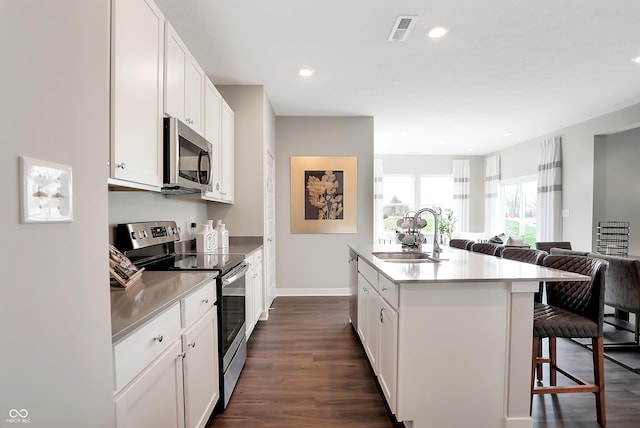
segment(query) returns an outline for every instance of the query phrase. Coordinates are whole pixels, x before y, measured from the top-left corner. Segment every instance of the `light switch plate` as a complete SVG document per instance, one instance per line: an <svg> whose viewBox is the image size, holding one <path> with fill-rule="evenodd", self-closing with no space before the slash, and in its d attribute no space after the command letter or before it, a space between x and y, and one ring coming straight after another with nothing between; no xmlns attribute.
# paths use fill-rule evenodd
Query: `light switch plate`
<svg viewBox="0 0 640 428"><path fill-rule="evenodd" d="M73 218L72 177L72 167L52 162L20 156L21 194L21 223L48 223L71 222Z"/></svg>

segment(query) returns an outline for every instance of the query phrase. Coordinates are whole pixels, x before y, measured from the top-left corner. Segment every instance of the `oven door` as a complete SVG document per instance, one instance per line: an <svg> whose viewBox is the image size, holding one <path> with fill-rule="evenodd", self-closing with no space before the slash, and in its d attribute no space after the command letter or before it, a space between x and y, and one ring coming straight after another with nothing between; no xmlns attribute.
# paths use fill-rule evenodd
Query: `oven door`
<svg viewBox="0 0 640 428"><path fill-rule="evenodd" d="M247 263L243 262L226 274L219 278L221 289L220 320L221 330L221 341L223 360L223 370L226 370L234 356L235 352L245 336L245 297L246 295L245 276L249 266Z"/></svg>

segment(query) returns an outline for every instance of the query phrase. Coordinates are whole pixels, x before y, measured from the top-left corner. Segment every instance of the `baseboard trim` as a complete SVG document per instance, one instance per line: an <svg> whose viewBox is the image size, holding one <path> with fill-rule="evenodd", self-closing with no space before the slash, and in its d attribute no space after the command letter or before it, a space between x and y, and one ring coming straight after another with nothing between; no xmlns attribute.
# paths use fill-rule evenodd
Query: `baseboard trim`
<svg viewBox="0 0 640 428"><path fill-rule="evenodd" d="M277 297L286 296L350 296L349 288L276 288L276 293Z"/></svg>

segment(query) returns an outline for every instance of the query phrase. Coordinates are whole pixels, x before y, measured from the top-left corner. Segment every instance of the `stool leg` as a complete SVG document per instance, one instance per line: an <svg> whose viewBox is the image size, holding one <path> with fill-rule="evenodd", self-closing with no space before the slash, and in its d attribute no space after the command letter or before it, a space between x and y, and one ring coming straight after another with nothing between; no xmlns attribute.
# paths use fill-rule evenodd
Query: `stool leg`
<svg viewBox="0 0 640 428"><path fill-rule="evenodd" d="M532 405L534 386L536 376L536 372L537 362L540 346L541 342L539 337L534 336L532 344L532 351L531 374L531 380L530 403L530 415L532 412Z"/></svg>
<svg viewBox="0 0 640 428"><path fill-rule="evenodd" d="M603 337L601 336L596 338L592 338L592 348L594 372L594 382L599 388L595 394L596 402L597 420L600 426L606 426L606 413L605 396L604 373L604 346Z"/></svg>
<svg viewBox="0 0 640 428"><path fill-rule="evenodd" d="M537 363L536 368L537 376L537 380L542 382L543 378L543 367L542 363ZM543 354L543 341L542 339L538 339L537 353L538 357L542 358Z"/></svg>
<svg viewBox="0 0 640 428"><path fill-rule="evenodd" d="M556 337L548 337L549 344L549 348L550 370L550 386L557 386L557 373L556 369L557 365L556 342Z"/></svg>

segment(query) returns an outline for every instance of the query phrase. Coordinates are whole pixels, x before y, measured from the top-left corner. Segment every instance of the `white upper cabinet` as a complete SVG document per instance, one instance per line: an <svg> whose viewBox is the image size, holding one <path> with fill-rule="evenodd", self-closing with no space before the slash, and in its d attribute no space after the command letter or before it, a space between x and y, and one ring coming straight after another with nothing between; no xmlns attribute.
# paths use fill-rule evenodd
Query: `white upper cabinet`
<svg viewBox="0 0 640 428"><path fill-rule="evenodd" d="M221 200L221 193L221 158L222 150L221 146L222 130L222 104L223 100L221 95L210 80L207 78L205 83L204 110L204 138L211 143L213 148L212 159L212 187L211 191L204 192L203 197L209 200Z"/></svg>
<svg viewBox="0 0 640 428"><path fill-rule="evenodd" d="M222 151L221 158L222 162L221 169L221 199L223 202L234 203L234 161L235 163L234 140L235 136L234 131L235 122L234 117L234 112L227 103L223 99L222 112Z"/></svg>
<svg viewBox="0 0 640 428"><path fill-rule="evenodd" d="M162 13L151 0L112 0L111 49L111 117L110 184L124 185L130 187L159 191L162 184L163 134L162 110L163 88L164 30L165 19Z"/></svg>
<svg viewBox="0 0 640 428"><path fill-rule="evenodd" d="M165 63L165 74L164 87L165 91L164 102L164 113L170 116L175 117L184 122L199 133L203 135L203 119L205 74L175 30L167 20L166 24Z"/></svg>

